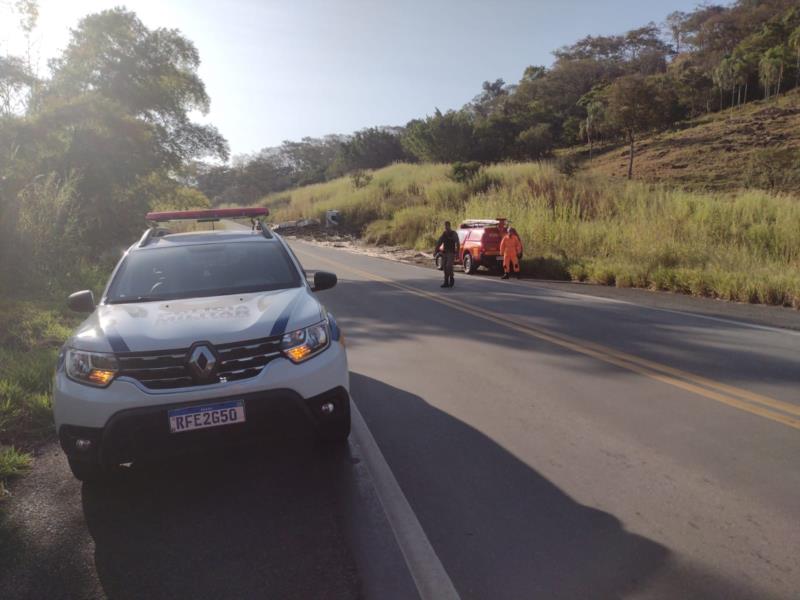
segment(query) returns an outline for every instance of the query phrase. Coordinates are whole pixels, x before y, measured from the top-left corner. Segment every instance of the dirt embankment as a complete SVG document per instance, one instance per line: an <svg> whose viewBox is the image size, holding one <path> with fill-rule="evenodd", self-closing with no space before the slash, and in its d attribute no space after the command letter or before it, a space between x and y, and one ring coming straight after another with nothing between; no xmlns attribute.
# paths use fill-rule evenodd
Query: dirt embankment
<svg viewBox="0 0 800 600"><path fill-rule="evenodd" d="M742 188L752 184L753 160L766 148L790 148L800 150L800 92L794 92L770 104L758 102L698 119L693 126L679 131L663 133L644 138L636 144L634 177L640 180L669 183L694 189L724 190ZM620 146L597 156L588 167L590 171L615 177L626 177L628 164L628 148Z"/></svg>

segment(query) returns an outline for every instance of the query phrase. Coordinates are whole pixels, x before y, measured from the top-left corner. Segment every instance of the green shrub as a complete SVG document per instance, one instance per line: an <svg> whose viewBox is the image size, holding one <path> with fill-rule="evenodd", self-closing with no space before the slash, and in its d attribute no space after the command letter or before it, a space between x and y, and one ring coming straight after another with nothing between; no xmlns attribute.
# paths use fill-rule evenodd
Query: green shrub
<svg viewBox="0 0 800 600"><path fill-rule="evenodd" d="M557 157L554 162L555 166L559 173L568 176L574 175L580 167L580 162L574 154L570 153L568 154L564 154Z"/></svg>
<svg viewBox="0 0 800 600"><path fill-rule="evenodd" d="M452 164L448 178L457 183L467 183L477 176L482 171L482 164L476 161L472 161L468 162L456 162Z"/></svg>
<svg viewBox="0 0 800 600"><path fill-rule="evenodd" d="M372 174L366 171L360 169L355 171L350 174L350 179L355 189L360 189L367 186L371 182L373 178Z"/></svg>
<svg viewBox="0 0 800 600"><path fill-rule="evenodd" d="M782 147L767 147L753 153L746 174L746 180L749 186L771 190L796 191L800 188L800 149Z"/></svg>
<svg viewBox="0 0 800 600"><path fill-rule="evenodd" d="M5 485L6 480L20 475L29 469L31 464L31 458L29 454L18 450L12 446L4 446L0 445L0 501L7 494ZM7 531L0 531L0 534L7 534ZM0 513L0 520L2 516ZM0 547L2 545L0 540Z"/></svg>
<svg viewBox="0 0 800 600"><path fill-rule="evenodd" d="M29 468L31 460L29 455L19 451L13 447L6 447L0 446L0 488L3 486L1 480L18 475Z"/></svg>

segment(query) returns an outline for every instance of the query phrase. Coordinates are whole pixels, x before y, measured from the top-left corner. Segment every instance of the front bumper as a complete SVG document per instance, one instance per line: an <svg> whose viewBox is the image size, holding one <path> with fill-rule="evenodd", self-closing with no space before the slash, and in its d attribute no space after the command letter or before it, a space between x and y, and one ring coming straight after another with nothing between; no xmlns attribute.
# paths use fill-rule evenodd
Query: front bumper
<svg viewBox="0 0 800 600"><path fill-rule="evenodd" d="M227 397L238 397L274 390L291 390L303 398L311 398L336 387L349 388L349 375L345 347L335 340L328 349L303 363L294 364L285 358L275 358L255 377L230 382L163 390L153 390L130 378L119 377L107 388L96 388L75 382L67 377L62 367L57 370L54 381L53 406L55 425L58 430L63 425L71 425L102 429L115 414L125 410L165 405L188 404L197 401L213 401Z"/></svg>
<svg viewBox="0 0 800 600"><path fill-rule="evenodd" d="M88 427L65 424L60 426L58 431L62 449L71 459L108 465L124 463L142 459L155 459L188 451L217 446L258 436L281 436L289 432L314 431L325 426L332 420L349 413L349 393L344 387L337 387L310 398L304 398L293 390L283 389L222 397L206 400L127 409L114 414L104 427ZM225 401L240 400L244 402L246 420L241 423L177 433L170 433L168 410ZM333 403L335 408L332 414L326 416L320 408L324 403ZM78 449L76 443L78 439L91 441L88 448Z"/></svg>

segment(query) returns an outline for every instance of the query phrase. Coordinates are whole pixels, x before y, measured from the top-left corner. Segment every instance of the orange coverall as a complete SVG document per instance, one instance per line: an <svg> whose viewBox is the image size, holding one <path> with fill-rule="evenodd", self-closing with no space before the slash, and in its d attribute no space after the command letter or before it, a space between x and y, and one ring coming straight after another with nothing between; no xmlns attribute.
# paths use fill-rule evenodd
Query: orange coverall
<svg viewBox="0 0 800 600"><path fill-rule="evenodd" d="M500 246L500 250L503 255L503 265L505 273L510 273L512 268L515 273L519 273L520 267L518 256L522 251L522 245L520 240L517 236L510 234L506 234L502 240Z"/></svg>

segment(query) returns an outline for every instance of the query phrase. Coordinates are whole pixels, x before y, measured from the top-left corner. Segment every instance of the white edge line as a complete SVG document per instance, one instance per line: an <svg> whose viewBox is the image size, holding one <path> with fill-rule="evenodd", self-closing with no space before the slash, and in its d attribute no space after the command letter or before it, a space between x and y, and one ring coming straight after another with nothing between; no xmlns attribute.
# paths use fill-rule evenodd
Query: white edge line
<svg viewBox="0 0 800 600"><path fill-rule="evenodd" d="M356 442L360 447L377 494L422 600L459 600L459 595L392 472L354 401L351 401L353 433Z"/></svg>
<svg viewBox="0 0 800 600"><path fill-rule="evenodd" d="M540 285L534 280L503 283L504 288L513 285L520 285L528 288L532 287L549 292L555 292L553 296L561 295L578 299L590 299L603 302L624 304L647 310L669 313L699 319L707 320L734 325L740 327L766 331L776 333L800 336L800 331L794 329L763 325L747 322L685 311L650 306L631 301L586 293L580 293L563 290L555 289ZM348 251L352 254L369 258L375 258L422 269L431 270L421 265L405 262L391 258L366 254L347 248L331 246L320 246L298 238L298 240L312 246L322 248L329 248ZM492 279L484 281L494 281L497 285L501 282Z"/></svg>

